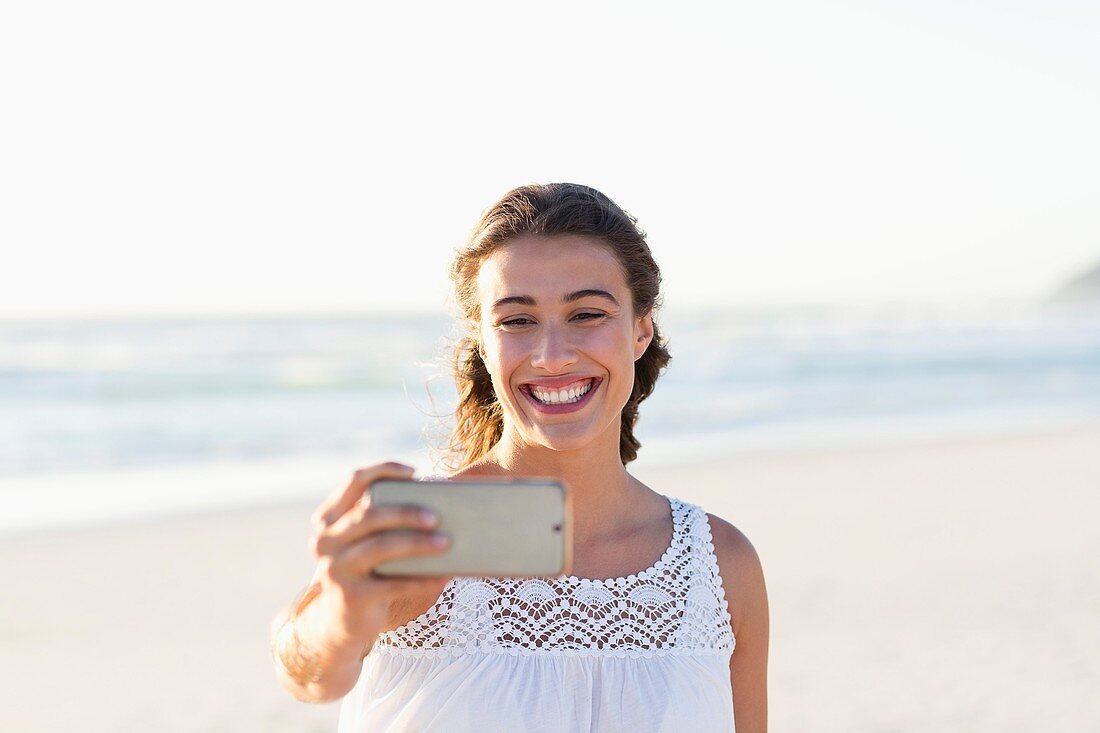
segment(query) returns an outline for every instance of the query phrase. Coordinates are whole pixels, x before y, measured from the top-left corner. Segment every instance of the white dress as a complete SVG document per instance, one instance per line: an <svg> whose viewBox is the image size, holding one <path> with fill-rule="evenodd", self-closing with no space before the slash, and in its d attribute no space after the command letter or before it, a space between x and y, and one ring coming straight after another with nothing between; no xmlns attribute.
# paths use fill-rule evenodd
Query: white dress
<svg viewBox="0 0 1100 733"><path fill-rule="evenodd" d="M358 682L341 703L338 733L393 733L399 731L462 733L598 731L602 733L710 732L735 730L729 664L735 641L706 513L698 506L669 497L674 529L672 542L659 562L638 574L604 581L563 576L552 579L469 577L452 578L430 610L400 628L381 634L365 659Z"/></svg>

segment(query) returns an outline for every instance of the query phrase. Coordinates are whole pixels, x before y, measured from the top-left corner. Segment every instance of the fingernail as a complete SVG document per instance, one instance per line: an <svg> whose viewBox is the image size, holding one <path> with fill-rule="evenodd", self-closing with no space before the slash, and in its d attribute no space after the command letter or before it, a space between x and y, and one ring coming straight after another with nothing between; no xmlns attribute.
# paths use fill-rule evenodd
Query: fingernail
<svg viewBox="0 0 1100 733"><path fill-rule="evenodd" d="M432 535L431 540L432 544L438 547L446 546L449 542L449 538L446 534L437 533Z"/></svg>
<svg viewBox="0 0 1100 733"><path fill-rule="evenodd" d="M435 512L425 509L420 511L420 515L421 521L425 524L434 526L438 521L438 517Z"/></svg>

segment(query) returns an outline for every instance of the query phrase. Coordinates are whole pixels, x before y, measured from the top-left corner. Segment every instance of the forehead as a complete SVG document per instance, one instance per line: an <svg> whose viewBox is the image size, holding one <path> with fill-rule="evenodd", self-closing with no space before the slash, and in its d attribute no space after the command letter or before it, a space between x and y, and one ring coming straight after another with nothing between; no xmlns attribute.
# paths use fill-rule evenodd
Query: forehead
<svg viewBox="0 0 1100 733"><path fill-rule="evenodd" d="M539 301L590 288L601 289L618 294L625 292L627 287L620 263L607 245L594 238L570 235L551 237L522 237L511 241L499 248L483 261L478 273L478 283L482 304L507 296L528 295Z"/></svg>

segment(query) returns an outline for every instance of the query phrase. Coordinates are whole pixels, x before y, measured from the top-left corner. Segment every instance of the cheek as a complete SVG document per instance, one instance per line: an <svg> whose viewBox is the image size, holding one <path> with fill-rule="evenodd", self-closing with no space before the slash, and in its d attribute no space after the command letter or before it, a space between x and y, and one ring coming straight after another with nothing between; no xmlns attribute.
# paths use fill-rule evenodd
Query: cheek
<svg viewBox="0 0 1100 733"><path fill-rule="evenodd" d="M632 330L623 328L621 324L606 323L590 330L583 335L579 344L586 352L608 362L609 366L613 364L620 369L619 362L625 359L633 362Z"/></svg>
<svg viewBox="0 0 1100 733"><path fill-rule="evenodd" d="M515 348L505 340L497 339L487 346L487 351L489 360L500 368L511 363L514 359Z"/></svg>
<svg viewBox="0 0 1100 733"><path fill-rule="evenodd" d="M515 370L516 361L521 350L517 349L512 340L490 337L490 341L484 342L485 356L483 360L496 386L507 385L511 372Z"/></svg>

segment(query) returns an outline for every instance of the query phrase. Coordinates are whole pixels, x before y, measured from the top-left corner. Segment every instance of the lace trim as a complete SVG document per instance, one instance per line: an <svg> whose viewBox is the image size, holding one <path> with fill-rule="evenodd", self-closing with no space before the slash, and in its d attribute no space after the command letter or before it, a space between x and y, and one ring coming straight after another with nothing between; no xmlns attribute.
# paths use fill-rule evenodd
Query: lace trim
<svg viewBox="0 0 1100 733"><path fill-rule="evenodd" d="M695 621L699 624L698 637L706 640L704 644L717 648L728 649L731 654L737 644L732 629L732 618L729 612L729 606L715 551L710 524L706 514L701 508L695 506L694 520L698 526L693 533L702 540L703 549L700 553L704 559L706 582L695 584L692 588L700 613L695 616ZM705 591L699 588L705 587Z"/></svg>
<svg viewBox="0 0 1100 733"><path fill-rule="evenodd" d="M652 566L634 575L604 580L561 576L557 578L455 578L447 584L438 600L425 613L401 627L380 635L372 651L426 655L454 655L478 651L516 655L536 654L545 655L645 657L687 652L732 654L735 642L706 514L700 507L669 497L673 523L672 542L662 557Z"/></svg>

